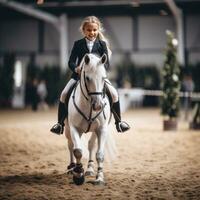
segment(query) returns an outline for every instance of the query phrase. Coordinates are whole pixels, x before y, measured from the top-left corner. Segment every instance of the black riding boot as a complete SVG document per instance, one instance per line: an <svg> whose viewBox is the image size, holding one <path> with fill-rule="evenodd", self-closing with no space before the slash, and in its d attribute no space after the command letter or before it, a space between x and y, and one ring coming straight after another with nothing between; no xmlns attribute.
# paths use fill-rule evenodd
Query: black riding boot
<svg viewBox="0 0 200 200"><path fill-rule="evenodd" d="M59 103L58 110L58 123L53 126L50 130L52 132L59 135L59 134L63 134L64 126L64 121L67 115L67 112L65 104L60 101Z"/></svg>
<svg viewBox="0 0 200 200"><path fill-rule="evenodd" d="M114 103L113 102L112 111L115 121L116 128L118 132L124 132L128 130L129 128L130 130L130 126L125 122L121 121L121 118L120 105L119 101Z"/></svg>

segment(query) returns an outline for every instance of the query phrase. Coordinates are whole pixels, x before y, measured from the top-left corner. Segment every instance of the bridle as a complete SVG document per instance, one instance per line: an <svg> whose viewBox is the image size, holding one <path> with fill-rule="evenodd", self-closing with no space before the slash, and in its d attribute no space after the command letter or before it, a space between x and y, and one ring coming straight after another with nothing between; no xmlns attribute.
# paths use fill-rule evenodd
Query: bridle
<svg viewBox="0 0 200 200"><path fill-rule="evenodd" d="M86 78L85 71L83 71L83 75L85 90L86 88L87 96L85 93L83 89L82 83L81 80L81 76L80 79L80 85L81 91L86 100L89 101L89 100L88 96L97 95L105 96L105 88L104 90L105 86L104 86L102 91L100 92L93 92L89 91L86 81ZM83 67L82 65L81 69L81 73L82 73Z"/></svg>
<svg viewBox="0 0 200 200"><path fill-rule="evenodd" d="M93 118L92 116L93 108L92 102L90 102L90 110L88 118L78 106L76 103L75 98L76 90L79 84L80 86L81 92L86 100L88 101L91 100L87 97L91 97L93 95L99 95L103 96L104 99L105 95L105 86L104 86L102 91L100 92L93 91L89 91L86 81L86 78L85 71L82 71L83 70L83 63L81 67L81 73L80 80L77 82L73 92L72 99L73 97L73 103L75 107L78 112L88 123L88 127L85 133L89 131L91 126L91 125L98 116L102 113L103 113L104 119L106 119L105 112L104 114L104 109L106 105L106 103L103 104L101 108L96 114ZM83 75L83 80L86 92L88 93L86 94L85 94L82 83L82 77Z"/></svg>
<svg viewBox="0 0 200 200"><path fill-rule="evenodd" d="M84 75L84 80L85 86L87 93L89 96L94 95L103 95L103 91L101 92L90 92L87 86L86 80L85 71L82 73L84 73L83 77Z"/></svg>

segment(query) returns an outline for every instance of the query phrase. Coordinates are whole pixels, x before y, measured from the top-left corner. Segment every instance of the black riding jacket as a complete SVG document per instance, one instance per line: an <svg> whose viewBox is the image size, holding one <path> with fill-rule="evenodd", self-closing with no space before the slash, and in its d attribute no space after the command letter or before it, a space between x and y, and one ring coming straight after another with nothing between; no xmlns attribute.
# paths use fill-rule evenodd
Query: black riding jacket
<svg viewBox="0 0 200 200"><path fill-rule="evenodd" d="M109 63L108 52L107 47L105 42L97 38L94 42L94 44L91 52L89 52L89 50L87 46L86 40L87 39L83 38L82 39L75 41L72 49L70 57L68 63L69 68L71 69L73 73L71 77L72 78L76 80L80 79L79 78L78 75L75 71L75 69L80 63L82 59L86 53L92 53L97 55L101 57L104 53L107 55L107 61L105 64L105 68L108 69L109 67Z"/></svg>

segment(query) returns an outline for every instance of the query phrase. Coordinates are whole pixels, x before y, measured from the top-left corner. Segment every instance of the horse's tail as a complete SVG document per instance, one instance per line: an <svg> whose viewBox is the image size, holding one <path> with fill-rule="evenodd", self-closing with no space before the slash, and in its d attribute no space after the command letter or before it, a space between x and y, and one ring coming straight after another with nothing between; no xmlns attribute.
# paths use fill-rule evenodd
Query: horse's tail
<svg viewBox="0 0 200 200"><path fill-rule="evenodd" d="M107 163L114 161L117 157L118 152L117 147L115 142L115 138L113 137L112 132L108 132L110 133L108 134L105 146L105 158L106 162L109 162Z"/></svg>

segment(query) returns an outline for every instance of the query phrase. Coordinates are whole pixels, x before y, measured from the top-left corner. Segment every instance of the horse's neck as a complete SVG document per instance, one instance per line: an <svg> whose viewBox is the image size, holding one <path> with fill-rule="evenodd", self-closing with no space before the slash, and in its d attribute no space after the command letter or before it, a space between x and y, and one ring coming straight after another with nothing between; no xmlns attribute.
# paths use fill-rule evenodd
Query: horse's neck
<svg viewBox="0 0 200 200"><path fill-rule="evenodd" d="M83 95L87 95L87 91L85 89L83 85L84 84L83 82L81 83L79 83L76 90L76 98L77 96L76 101L77 105L79 105L81 107L85 108L89 106L90 105L90 101L86 99L87 98ZM81 85L82 83L82 88L81 90Z"/></svg>

